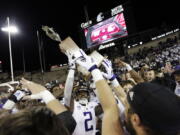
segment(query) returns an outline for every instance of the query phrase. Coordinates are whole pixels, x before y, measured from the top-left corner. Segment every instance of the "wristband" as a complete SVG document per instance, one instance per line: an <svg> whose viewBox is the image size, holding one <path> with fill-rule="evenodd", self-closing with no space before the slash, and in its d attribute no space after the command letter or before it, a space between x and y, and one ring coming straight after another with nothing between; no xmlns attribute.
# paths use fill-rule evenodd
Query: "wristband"
<svg viewBox="0 0 180 135"><path fill-rule="evenodd" d="M116 80L118 79L113 79L115 80L111 81L112 86L114 87L118 87L120 85L118 81Z"/></svg>
<svg viewBox="0 0 180 135"><path fill-rule="evenodd" d="M102 75L102 74L99 69L96 69L92 70L91 74L92 74L94 82L96 82L100 80L104 80L103 76Z"/></svg>
<svg viewBox="0 0 180 135"><path fill-rule="evenodd" d="M113 75L109 80L109 81L113 81L116 77L116 75Z"/></svg>
<svg viewBox="0 0 180 135"><path fill-rule="evenodd" d="M96 66L98 65L94 65L87 71L91 72L99 67Z"/></svg>
<svg viewBox="0 0 180 135"><path fill-rule="evenodd" d="M40 92L41 97L46 104L47 104L51 101L56 99L52 94L52 93L47 90L43 90L45 91Z"/></svg>

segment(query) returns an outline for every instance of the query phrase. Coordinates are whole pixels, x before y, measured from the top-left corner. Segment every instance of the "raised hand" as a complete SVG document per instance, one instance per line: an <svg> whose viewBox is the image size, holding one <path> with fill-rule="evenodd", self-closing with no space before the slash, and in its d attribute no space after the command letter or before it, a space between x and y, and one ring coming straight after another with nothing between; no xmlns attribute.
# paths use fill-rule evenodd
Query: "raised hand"
<svg viewBox="0 0 180 135"><path fill-rule="evenodd" d="M111 61L107 59L104 59L102 63L103 66L105 67L106 73L102 72L102 74L105 78L109 80L113 80L115 77L115 75L114 75Z"/></svg>
<svg viewBox="0 0 180 135"><path fill-rule="evenodd" d="M29 90L29 92L30 90L32 94L36 94L41 92L47 89L43 86L39 84L35 83L31 81L25 80L27 79L22 78L20 82L22 84L22 88L25 88Z"/></svg>
<svg viewBox="0 0 180 135"><path fill-rule="evenodd" d="M117 63L119 67L126 67L127 70L130 71L132 70L132 67L127 63L119 59L118 59L114 62Z"/></svg>
<svg viewBox="0 0 180 135"><path fill-rule="evenodd" d="M20 81L22 85L22 87L28 89L30 92L31 90L32 95L24 97L24 99L42 99L46 104L53 100L55 100L55 98L48 90L47 91L45 87L41 85L27 80L23 78L22 79L21 81Z"/></svg>
<svg viewBox="0 0 180 135"><path fill-rule="evenodd" d="M84 51L80 49L81 50L79 50L81 55L76 61L76 63L85 68L90 72L94 69L98 68L97 67L97 66L94 59L91 57L86 55Z"/></svg>
<svg viewBox="0 0 180 135"><path fill-rule="evenodd" d="M68 63L69 69L71 69L75 70L76 68L76 63L75 62L77 58L74 58L76 57L67 50L65 53L67 55L68 59Z"/></svg>

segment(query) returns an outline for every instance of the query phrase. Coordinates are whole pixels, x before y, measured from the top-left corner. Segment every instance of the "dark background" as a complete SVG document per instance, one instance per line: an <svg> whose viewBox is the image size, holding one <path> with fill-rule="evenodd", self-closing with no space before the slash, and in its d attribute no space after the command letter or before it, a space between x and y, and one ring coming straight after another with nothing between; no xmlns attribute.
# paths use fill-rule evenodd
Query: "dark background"
<svg viewBox="0 0 180 135"><path fill-rule="evenodd" d="M45 36L41 29L41 25L47 25L53 27L60 35L62 39L66 38L67 36L71 36L76 43L81 47L82 46L80 24L86 21L84 10L84 5L86 5L89 17L89 19L95 18L99 12L106 12L117 6L121 4L125 5L126 9L125 20L126 18L128 31L132 34L136 32L140 32L150 28L175 25L180 23L179 14L179 5L177 1L173 1L153 0L150 1L140 0L79 0L75 1L71 0L47 1L43 0L35 1L11 1L7 0L0 3L0 27L7 25L6 18L8 15L10 18L10 22L17 25L20 31L17 35L12 35L12 42L13 64L15 70L23 70L23 47L24 49L26 67L26 71L40 70L37 36L36 32L39 31L44 45L45 64L47 68L53 65L67 63L67 59L65 55L60 52L58 47L58 43L52 40ZM10 68L9 63L9 57L8 38L7 33L0 31L0 59L3 63L3 71L9 71Z"/></svg>

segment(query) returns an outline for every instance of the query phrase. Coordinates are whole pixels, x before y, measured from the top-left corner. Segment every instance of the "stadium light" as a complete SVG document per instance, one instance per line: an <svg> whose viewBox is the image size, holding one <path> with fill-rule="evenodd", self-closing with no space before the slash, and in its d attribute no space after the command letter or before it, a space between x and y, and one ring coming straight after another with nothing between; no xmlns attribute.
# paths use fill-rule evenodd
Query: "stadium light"
<svg viewBox="0 0 180 135"><path fill-rule="evenodd" d="M7 27L2 27L1 30L5 32L16 33L18 33L18 30L16 26L11 26Z"/></svg>
<svg viewBox="0 0 180 135"><path fill-rule="evenodd" d="M13 26L10 26L10 20L8 16L7 19L8 26L6 27L1 28L2 31L7 32L8 32L8 36L9 46L10 60L11 75L12 82L14 82L14 78L13 67L12 52L11 45L11 35L13 32L14 34L19 32L18 31L17 27Z"/></svg>

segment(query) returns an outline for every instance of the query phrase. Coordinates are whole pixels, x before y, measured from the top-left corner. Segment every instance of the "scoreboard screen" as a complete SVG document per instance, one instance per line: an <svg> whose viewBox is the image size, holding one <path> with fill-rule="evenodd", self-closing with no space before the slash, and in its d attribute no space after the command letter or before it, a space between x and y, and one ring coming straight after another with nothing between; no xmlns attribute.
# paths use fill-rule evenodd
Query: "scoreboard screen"
<svg viewBox="0 0 180 135"><path fill-rule="evenodd" d="M114 16L96 24L85 29L84 28L84 32L86 40L87 48L90 48L107 42L120 38L127 36L128 34L126 25L123 13L122 12Z"/></svg>

